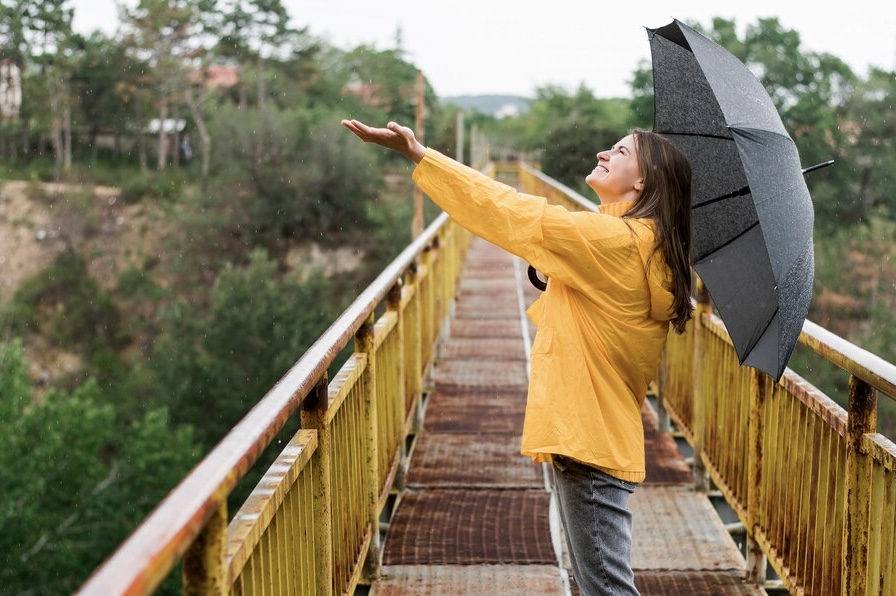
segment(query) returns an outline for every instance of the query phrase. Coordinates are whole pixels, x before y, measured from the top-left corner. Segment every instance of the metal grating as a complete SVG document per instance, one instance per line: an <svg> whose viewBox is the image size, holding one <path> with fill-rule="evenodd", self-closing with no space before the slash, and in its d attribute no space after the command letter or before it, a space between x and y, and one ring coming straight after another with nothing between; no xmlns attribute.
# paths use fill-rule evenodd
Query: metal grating
<svg viewBox="0 0 896 596"><path fill-rule="evenodd" d="M440 360L436 362L432 369L431 379L436 388L443 386L456 388L461 387L501 390L524 390L528 387L526 365L526 361L491 361L479 359L469 360Z"/></svg>
<svg viewBox="0 0 896 596"><path fill-rule="evenodd" d="M415 445L409 469L408 484L413 487L443 488L450 487L533 488L544 488L544 481L540 467L533 464L530 458L520 455L520 436L488 434L436 434L428 432L419 437Z"/></svg>
<svg viewBox="0 0 896 596"><path fill-rule="evenodd" d="M425 428L432 432L460 432L520 434L522 428L526 398L526 388L521 388L511 391L464 388L439 387L429 397L427 402Z"/></svg>
<svg viewBox="0 0 896 596"><path fill-rule="evenodd" d="M563 594L563 581L558 567L546 565L505 566L483 565L439 566L415 566L388 566L381 569L382 579L378 580L372 592L372 596L394 596L421 595L431 596L478 595L524 596L558 594Z"/></svg>
<svg viewBox="0 0 896 596"><path fill-rule="evenodd" d="M762 595L766 594L760 587L747 583L742 574L722 572L709 573L703 572L668 572L664 573L650 572L635 572L635 584L643 596L723 596L746 595Z"/></svg>
<svg viewBox="0 0 896 596"><path fill-rule="evenodd" d="M392 520L386 538L383 559L383 565L460 565L483 564L557 564L551 541L548 516L550 494L543 490L470 490L432 489L422 492L410 491L403 496Z"/></svg>
<svg viewBox="0 0 896 596"><path fill-rule="evenodd" d="M514 320L520 326L520 315L516 303L508 303L508 299L493 295L491 296L484 296L474 300L458 301L455 306L455 313L458 318L489 319L489 320L502 319Z"/></svg>
<svg viewBox="0 0 896 596"><path fill-rule="evenodd" d="M520 360L525 361L526 355L523 342L518 338L450 338L443 342L439 349L440 359L447 360L479 359L486 360Z"/></svg>
<svg viewBox="0 0 896 596"><path fill-rule="evenodd" d="M522 329L519 320L499 319L494 320L465 318L455 318L450 323L450 332L452 338L522 338Z"/></svg>
<svg viewBox="0 0 896 596"><path fill-rule="evenodd" d="M718 571L736 571L745 569L744 559L706 495L686 486L642 485L631 497L629 505L634 514L632 567L637 570Z"/></svg>

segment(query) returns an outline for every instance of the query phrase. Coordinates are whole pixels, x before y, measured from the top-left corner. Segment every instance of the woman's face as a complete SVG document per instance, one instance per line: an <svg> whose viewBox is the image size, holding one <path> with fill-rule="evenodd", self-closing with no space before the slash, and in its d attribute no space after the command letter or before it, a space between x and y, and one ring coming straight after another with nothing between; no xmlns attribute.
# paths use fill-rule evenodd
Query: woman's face
<svg viewBox="0 0 896 596"><path fill-rule="evenodd" d="M621 201L635 200L643 187L643 178L639 169L637 150L635 139L633 135L628 135L616 143L611 149L603 151L597 154L597 166L585 179L586 183L597 193L602 203L611 203Z"/></svg>

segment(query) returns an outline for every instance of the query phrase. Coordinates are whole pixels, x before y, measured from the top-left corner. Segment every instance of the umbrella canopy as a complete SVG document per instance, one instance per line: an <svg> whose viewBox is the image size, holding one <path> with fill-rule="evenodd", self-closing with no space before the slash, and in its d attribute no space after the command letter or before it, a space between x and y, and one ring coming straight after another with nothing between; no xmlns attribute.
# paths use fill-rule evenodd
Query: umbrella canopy
<svg viewBox="0 0 896 596"><path fill-rule="evenodd" d="M695 256L694 267L708 289L733 342L740 361L780 380L801 331L811 296L814 276L813 209L797 150L766 90L749 69L728 51L676 19L670 25L648 31L652 56L655 98L655 132L663 134L684 151L692 164Z"/></svg>

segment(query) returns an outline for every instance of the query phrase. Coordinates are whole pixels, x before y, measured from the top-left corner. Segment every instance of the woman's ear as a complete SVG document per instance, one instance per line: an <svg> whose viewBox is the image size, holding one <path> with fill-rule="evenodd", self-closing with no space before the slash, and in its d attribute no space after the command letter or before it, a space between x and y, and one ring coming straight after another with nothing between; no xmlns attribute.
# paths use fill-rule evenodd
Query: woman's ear
<svg viewBox="0 0 896 596"><path fill-rule="evenodd" d="M639 192L643 191L644 181L643 177L637 179L634 184L634 189Z"/></svg>

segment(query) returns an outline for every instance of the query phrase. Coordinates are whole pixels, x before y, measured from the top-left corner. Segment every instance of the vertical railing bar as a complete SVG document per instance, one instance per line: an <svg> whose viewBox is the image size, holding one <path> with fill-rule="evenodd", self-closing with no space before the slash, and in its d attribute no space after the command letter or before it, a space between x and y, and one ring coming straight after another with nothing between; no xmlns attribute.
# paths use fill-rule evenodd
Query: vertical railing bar
<svg viewBox="0 0 896 596"><path fill-rule="evenodd" d="M870 479L871 461L862 444L864 435L875 432L876 426L877 405L876 390L868 384L854 375L850 375L849 384L849 407L847 445L845 506L843 568L844 583L842 593L846 596L857 594L865 594L867 585L867 574L870 512Z"/></svg>
<svg viewBox="0 0 896 596"><path fill-rule="evenodd" d="M817 454L811 448L811 438L810 434L815 416L813 411L801 405L800 409L800 423L798 433L800 451L805 455L798 459L800 463L799 476L799 501L796 510L798 547L794 566L798 571L797 575L800 585L805 585L808 578L811 527L808 522L810 502L810 497L813 493L811 483L811 469L812 463Z"/></svg>
<svg viewBox="0 0 896 596"><path fill-rule="evenodd" d="M764 485L763 462L763 442L765 438L764 413L767 394L767 386L762 377L762 373L756 369L750 369L750 393L748 459L748 477L746 497L747 503L747 541L746 545L747 575L749 581L758 585L764 585L767 575L767 558L755 538L760 521L760 509L764 496L762 489Z"/></svg>
<svg viewBox="0 0 896 596"><path fill-rule="evenodd" d="M365 511L366 515L364 526L369 533L370 541L364 566L363 576L369 580L375 578L378 572L380 557L380 543L378 507L379 499L379 466L378 423L376 373L376 353L374 343L374 317L372 314L356 333L356 351L367 355L367 365L362 373L364 392L360 424L366 425L366 438L364 468L361 472L361 477L365 479L366 495Z"/></svg>
<svg viewBox="0 0 896 596"><path fill-rule="evenodd" d="M884 503L883 499L884 491L884 471L882 466L874 466L870 475L871 486L869 503L870 507L869 524L868 567L868 576L869 580L868 593L875 596L881 593L880 589L882 582L879 571L881 566L881 559L882 553L881 544L886 538L882 531Z"/></svg>
<svg viewBox="0 0 896 596"><path fill-rule="evenodd" d="M315 580L317 596L329 596L333 595L334 570L332 524L332 489L331 456L332 447L331 428L328 422L329 398L328 386L329 378L325 372L303 403L302 418L302 427L317 430L318 447L312 458L313 479L312 484L313 499L314 537Z"/></svg>
<svg viewBox="0 0 896 596"><path fill-rule="evenodd" d="M890 553L889 562L882 565L880 573L881 577L881 594L891 594L896 593L896 558L893 554L896 550L896 510L888 507L885 522L887 524L885 528L887 539L886 543L882 545L882 553ZM889 472L889 477L886 481L885 492L885 503L896 503L896 474L892 468Z"/></svg>
<svg viewBox="0 0 896 596"><path fill-rule="evenodd" d="M394 405L395 423L399 429L403 427L405 406L407 401L405 377L407 373L405 348L406 344L407 309L403 308L402 293L402 278L390 289L387 295L386 307L388 311L394 311L397 315L397 350L396 359L398 385ZM392 487L397 490L404 490L409 464L409 453L406 442L403 437L403 430L398 438L399 461Z"/></svg>
<svg viewBox="0 0 896 596"><path fill-rule="evenodd" d="M816 495L816 505L813 516L810 522L814 527L813 546L814 550L812 564L813 572L808 584L809 590L816 591L822 584L820 582L825 576L826 533L824 520L828 514L829 501L828 492L829 460L830 455L827 449L828 427L820 419L815 427L813 443L816 447L816 454L817 462L815 486L817 490Z"/></svg>

